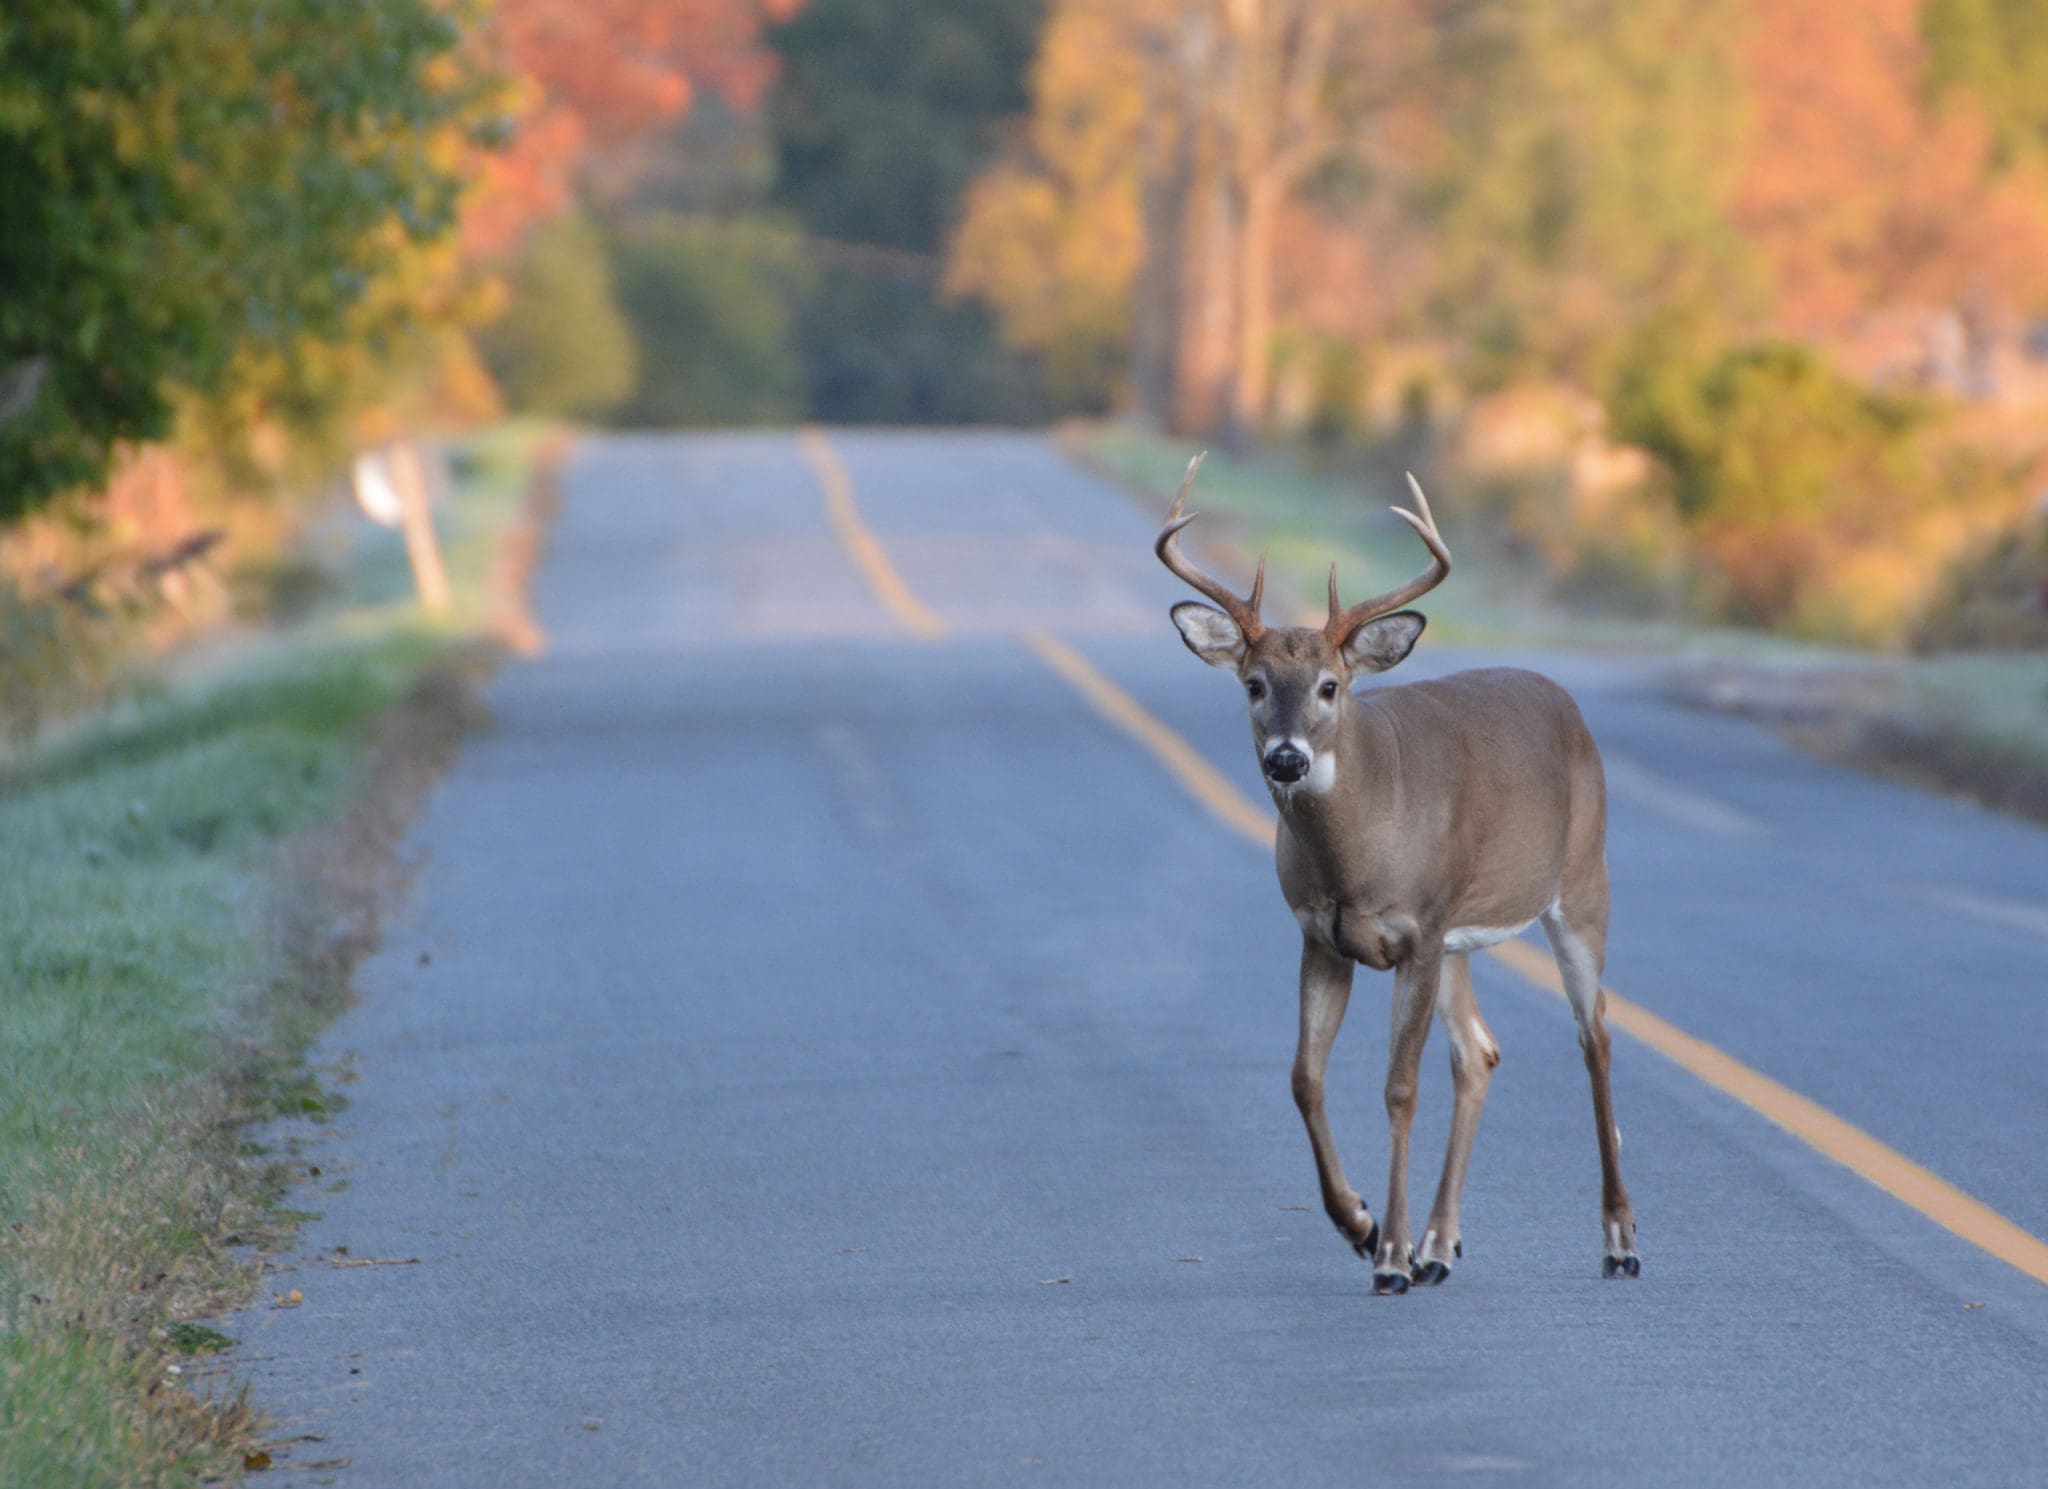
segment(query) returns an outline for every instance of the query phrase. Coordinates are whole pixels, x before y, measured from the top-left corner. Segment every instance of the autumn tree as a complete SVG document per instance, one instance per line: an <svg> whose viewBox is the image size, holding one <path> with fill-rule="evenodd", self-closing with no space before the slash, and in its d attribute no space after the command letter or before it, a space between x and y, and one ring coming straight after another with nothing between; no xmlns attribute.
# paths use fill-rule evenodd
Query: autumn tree
<svg viewBox="0 0 2048 1489"><path fill-rule="evenodd" d="M457 27L434 0L363 0L347 6L292 0L17 0L0 15L0 173L9 193L0 242L0 522L17 516L69 487L100 480L121 443L159 438L170 429L176 394L223 395L256 364L290 361L290 348L371 330L362 320L407 254L437 237L451 220L459 184L450 166L473 119L476 79L462 64Z"/></svg>
<svg viewBox="0 0 2048 1489"><path fill-rule="evenodd" d="M593 147L611 146L680 118L699 95L709 94L743 110L756 106L775 73L775 57L765 44L766 29L797 14L805 0L496 0L481 44L485 53L520 86L518 128L506 145L475 160L480 186L472 195L464 229L476 252L489 256L509 249L528 225L563 209L575 190L578 172Z"/></svg>
<svg viewBox="0 0 2048 1489"><path fill-rule="evenodd" d="M1267 414L1270 394L1276 237L1282 211L1308 177L1341 151L1370 153L1375 118L1391 105L1411 16L1400 0L1345 4L1338 0L1224 0L1212 13L1206 74L1199 84L1207 101L1197 124L1212 133L1222 199L1218 223L1236 239L1220 247L1229 262L1226 293L1231 296L1231 357L1224 416L1226 436L1240 442L1258 432Z"/></svg>
<svg viewBox="0 0 2048 1489"><path fill-rule="evenodd" d="M1838 336L1861 313L1883 306L1947 307L1959 315L1980 384L1987 332L2001 309L2048 306L2048 180L2038 147L2039 100L2026 97L2013 83L2028 51L2024 29L1991 24L2015 8L1987 1L1925 5L1922 0L1804 0L1789 6L1752 1L1742 56L1759 119L1735 203L1735 221L1766 258L1774 275L1780 327L1795 336ZM1816 70L1807 62L1823 46L1831 65Z"/></svg>
<svg viewBox="0 0 2048 1489"><path fill-rule="evenodd" d="M1120 8L1143 61L1147 124L1138 149L1145 256L1138 287L1134 382L1141 401L1184 429L1215 429L1236 444L1256 434L1270 410L1278 236L1282 215L1310 179L1336 161L1385 158L1382 125L1394 108L1403 64L1413 41L1414 8L1401 0L1137 0Z"/></svg>
<svg viewBox="0 0 2048 1489"><path fill-rule="evenodd" d="M1374 154L1413 14L1394 0L1067 0L1054 9L1035 70L1034 110L1027 136L975 190L955 248L954 283L995 303L1011 335L1027 345L1052 344L1051 316L1086 316L1098 339L1119 319L1128 320L1132 386L1140 406L1164 421L1242 441L1264 421L1269 406L1279 223L1306 183L1337 159Z"/></svg>
<svg viewBox="0 0 2048 1489"><path fill-rule="evenodd" d="M1145 126L1144 66L1119 17L1101 5L1065 5L1049 21L1032 74L1032 113L1018 144L969 187L950 251L946 284L950 293L978 295L995 309L1007 341L1043 359L1050 395L1056 407L1105 407L1115 395L1131 333L1131 294L1143 251L1138 195L1140 142Z"/></svg>
<svg viewBox="0 0 2048 1489"><path fill-rule="evenodd" d="M1710 321L1725 334L1758 321L1763 286L1748 248L1728 215L1752 126L1736 49L1745 18L1736 0L1589 0L1584 5L1440 6L1424 66L1435 122L1435 143L1414 202L1434 248L1433 320L1460 346L1463 375L1480 386L1547 376L1597 387L1617 350L1642 326Z"/></svg>

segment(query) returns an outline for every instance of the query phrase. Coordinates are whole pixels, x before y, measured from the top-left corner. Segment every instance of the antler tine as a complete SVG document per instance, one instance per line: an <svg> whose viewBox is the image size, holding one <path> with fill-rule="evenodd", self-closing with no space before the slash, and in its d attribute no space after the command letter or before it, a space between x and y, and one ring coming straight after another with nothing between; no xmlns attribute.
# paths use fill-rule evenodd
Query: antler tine
<svg viewBox="0 0 2048 1489"><path fill-rule="evenodd" d="M1199 470L1206 459L1206 451L1200 451L1191 458L1169 513L1169 521L1179 518L1186 498L1190 491Z"/></svg>
<svg viewBox="0 0 2048 1489"><path fill-rule="evenodd" d="M1334 646L1341 646L1359 627L1378 616L1400 608L1440 585L1452 570L1451 554L1438 531L1425 494L1413 474L1408 472L1407 481L1421 515L1399 507L1392 508L1419 536L1433 558L1430 569L1392 590L1356 605L1339 609L1334 563L1332 567L1329 592L1329 616L1324 632Z"/></svg>
<svg viewBox="0 0 2048 1489"><path fill-rule="evenodd" d="M1198 514L1183 514L1182 507L1206 454L1197 454L1190 462L1167 519L1155 543L1155 553L1171 572L1225 610L1248 641L1256 640L1265 630L1259 614L1265 575L1265 557L1262 553L1254 583L1248 598L1240 598L1223 583L1199 569L1180 551L1178 536Z"/></svg>

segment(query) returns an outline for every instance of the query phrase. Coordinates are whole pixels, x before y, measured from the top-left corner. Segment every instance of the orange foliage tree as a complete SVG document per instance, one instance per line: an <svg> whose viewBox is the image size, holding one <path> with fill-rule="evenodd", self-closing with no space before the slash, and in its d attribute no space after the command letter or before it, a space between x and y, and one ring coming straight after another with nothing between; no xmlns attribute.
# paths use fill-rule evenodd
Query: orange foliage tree
<svg viewBox="0 0 2048 1489"><path fill-rule="evenodd" d="M1957 90L1936 98L1929 88L1922 0L1753 0L1741 50L1758 124L1732 210L1739 229L1762 251L1774 274L1780 325L1794 335L1828 337L1871 308L1894 305L2038 307L2048 301L2048 177L2035 162L2002 160L1996 131L1980 100Z"/></svg>
<svg viewBox="0 0 2048 1489"><path fill-rule="evenodd" d="M764 28L796 14L804 0L496 0L486 43L518 87L520 121L508 144L479 163L479 184L465 215L464 240L474 255L489 257L511 247L528 225L563 208L574 186L578 164L591 144L612 142L682 116L699 93L710 93L738 107L752 107L773 76L773 58L762 44Z"/></svg>

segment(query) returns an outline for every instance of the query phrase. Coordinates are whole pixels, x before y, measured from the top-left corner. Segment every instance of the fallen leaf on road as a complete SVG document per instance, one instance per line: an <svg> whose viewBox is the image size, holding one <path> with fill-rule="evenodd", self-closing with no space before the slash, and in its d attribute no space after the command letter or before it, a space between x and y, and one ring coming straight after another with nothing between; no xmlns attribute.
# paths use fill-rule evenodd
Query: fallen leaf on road
<svg viewBox="0 0 2048 1489"><path fill-rule="evenodd" d="M846 1248L841 1248L834 1254L843 1256L847 1255L864 1254L868 1252L869 1248L863 1247L848 1247Z"/></svg>
<svg viewBox="0 0 2048 1489"><path fill-rule="evenodd" d="M1280 1207L1283 1212L1294 1212L1309 1213L1311 1207L1297 1205Z"/></svg>
<svg viewBox="0 0 2048 1489"><path fill-rule="evenodd" d="M244 1468L248 1471L259 1471L266 1470L272 1467L272 1458L268 1452L259 1450L245 1455L244 1460Z"/></svg>
<svg viewBox="0 0 2048 1489"><path fill-rule="evenodd" d="M1205 1262L1205 1258L1197 1255L1175 1257L1176 1263L1201 1263Z"/></svg>
<svg viewBox="0 0 2048 1489"><path fill-rule="evenodd" d="M1072 1280L1068 1275L1054 1278L1040 1279L1039 1285L1045 1286L1070 1284Z"/></svg>
<svg viewBox="0 0 2048 1489"><path fill-rule="evenodd" d="M274 1294L274 1303L277 1308L289 1308L296 1307L303 1303L304 1296L301 1290L294 1288L287 1294Z"/></svg>
<svg viewBox="0 0 2048 1489"><path fill-rule="evenodd" d="M1962 1305L1966 1310L1983 1309L1986 1305L1981 1302L1967 1302Z"/></svg>

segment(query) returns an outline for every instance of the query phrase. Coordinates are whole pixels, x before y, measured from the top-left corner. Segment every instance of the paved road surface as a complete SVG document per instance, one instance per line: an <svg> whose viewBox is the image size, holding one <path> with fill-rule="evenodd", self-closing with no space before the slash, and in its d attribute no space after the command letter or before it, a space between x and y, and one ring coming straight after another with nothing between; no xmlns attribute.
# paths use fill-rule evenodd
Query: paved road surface
<svg viewBox="0 0 2048 1489"><path fill-rule="evenodd" d="M1265 857L1226 829L1016 639L1022 628L1053 629L1257 798L1236 691L1187 656L1162 616L1177 590L1147 552L1154 518L1026 436L835 433L868 527L946 636L908 637L827 523L819 481L790 434L591 440L578 450L537 596L551 652L500 674L493 729L473 741L418 827L419 889L321 1053L353 1070L352 1105L312 1154L346 1189L312 1199L296 1308L241 1318L242 1364L305 1458L350 1458L341 1485L982 1484L2028 1485L2048 1481L2048 1292L1630 1039L1616 1040L1616 1096L1647 1271L1637 1284L1600 1282L1596 1160L1583 1072L1564 1005L1488 959L1474 959L1481 1003L1504 1049L1465 1199L1466 1259L1443 1289L1383 1300L1324 1218L1289 1089L1297 938ZM1642 665L1564 656L1534 659L1577 692L1610 761L1615 921L1608 980L1621 992L1850 1120L2038 1235L2048 1235L2048 833L1820 766L1755 730L1661 704ZM1352 1174L1380 1208L1385 979L1366 975L1331 1070L1332 1113ZM1426 1061L1413 1184L1430 1193L1450 1102L1440 1035ZM1425 639L1409 677L1480 661ZM314 1260L335 1248L420 1265L332 1270Z"/></svg>

